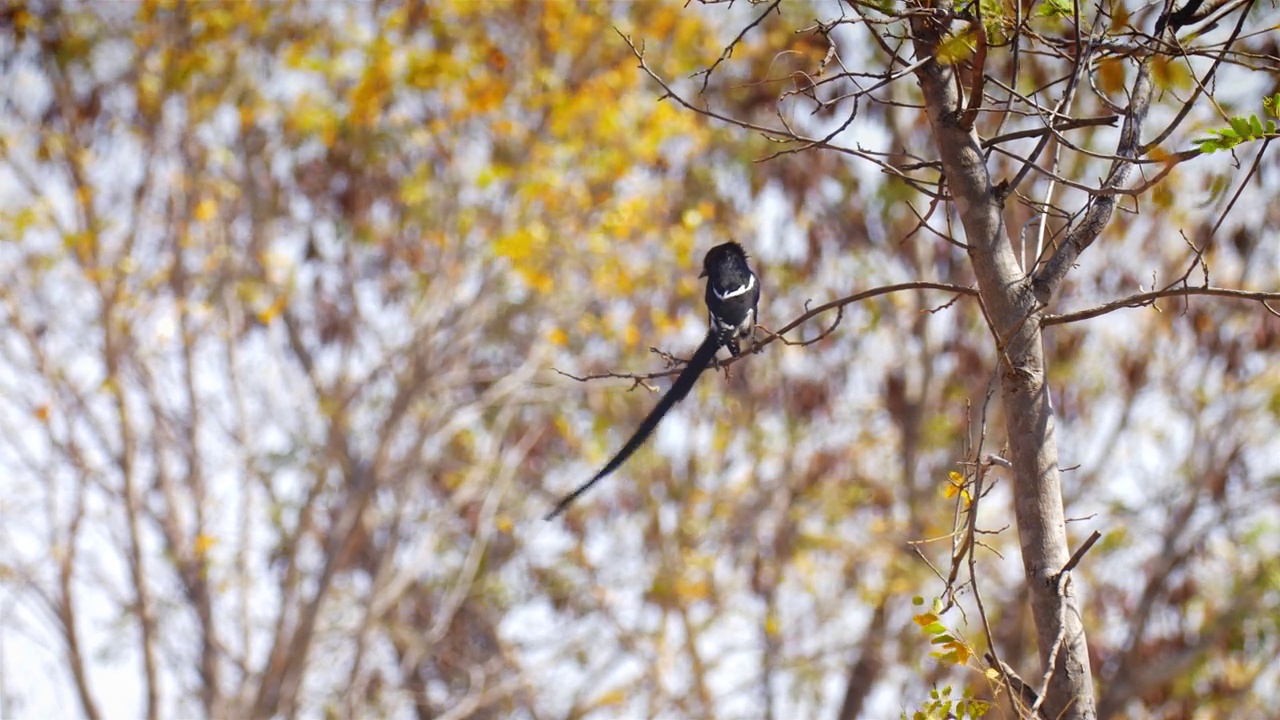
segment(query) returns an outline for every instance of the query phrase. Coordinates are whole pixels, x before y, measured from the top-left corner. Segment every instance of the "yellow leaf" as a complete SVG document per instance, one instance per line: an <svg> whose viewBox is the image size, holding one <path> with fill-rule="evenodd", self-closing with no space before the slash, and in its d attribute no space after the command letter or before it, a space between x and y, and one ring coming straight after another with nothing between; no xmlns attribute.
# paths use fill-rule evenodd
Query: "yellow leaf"
<svg viewBox="0 0 1280 720"><path fill-rule="evenodd" d="M37 419L43 423L47 423L50 416L50 408L48 404L42 404L35 409L34 413Z"/></svg>
<svg viewBox="0 0 1280 720"><path fill-rule="evenodd" d="M706 599L710 593L706 580L694 579L682 576L676 580L675 591L678 597L685 602L689 602Z"/></svg>
<svg viewBox="0 0 1280 720"><path fill-rule="evenodd" d="M604 707L618 705L625 701L626 697L626 692L619 687L600 696L596 703L596 707Z"/></svg>
<svg viewBox="0 0 1280 720"><path fill-rule="evenodd" d="M553 345L562 346L566 344L568 337L566 332L562 329L557 327L558 328L552 328L548 333L548 339Z"/></svg>
<svg viewBox="0 0 1280 720"><path fill-rule="evenodd" d="M267 307L257 312L257 319L264 325L268 325L276 318L277 318L287 303L286 295L280 295Z"/></svg>
<svg viewBox="0 0 1280 720"><path fill-rule="evenodd" d="M194 211L194 217L201 222L208 222L215 216L217 208L216 202L211 198L205 198L198 203Z"/></svg>
<svg viewBox="0 0 1280 720"><path fill-rule="evenodd" d="M92 263L96 242L96 238L92 234L85 232L70 233L64 237L64 245L75 253L78 262L84 265L88 265Z"/></svg>
<svg viewBox="0 0 1280 720"><path fill-rule="evenodd" d="M984 674L990 680L997 680L999 677L999 672L993 668L987 668Z"/></svg>
<svg viewBox="0 0 1280 720"><path fill-rule="evenodd" d="M195 556L202 559L216 544L216 539L212 536L205 534L199 534L194 538L193 548Z"/></svg>
<svg viewBox="0 0 1280 720"><path fill-rule="evenodd" d="M924 613L924 614L913 615L913 620L922 627L928 626L938 621L939 617L933 613Z"/></svg>
<svg viewBox="0 0 1280 720"><path fill-rule="evenodd" d="M522 228L508 235L501 237L495 242L494 250L497 255L511 260L518 266L534 256L534 236L527 228Z"/></svg>
<svg viewBox="0 0 1280 720"><path fill-rule="evenodd" d="M86 185L82 185L76 188L75 194L78 201L83 205L88 205L92 203L93 195L93 188Z"/></svg>
<svg viewBox="0 0 1280 720"><path fill-rule="evenodd" d="M777 636L779 629L779 623L775 613L769 613L765 623L765 631L768 636L773 637Z"/></svg>
<svg viewBox="0 0 1280 720"><path fill-rule="evenodd" d="M555 289L554 280L549 274L539 271L526 272L526 279L533 288L541 294L546 295L550 294Z"/></svg>
<svg viewBox="0 0 1280 720"><path fill-rule="evenodd" d="M1157 56L1154 60L1152 66L1152 77L1158 88L1169 88L1177 90L1186 90L1192 86L1193 78L1185 63L1178 59L1164 56Z"/></svg>

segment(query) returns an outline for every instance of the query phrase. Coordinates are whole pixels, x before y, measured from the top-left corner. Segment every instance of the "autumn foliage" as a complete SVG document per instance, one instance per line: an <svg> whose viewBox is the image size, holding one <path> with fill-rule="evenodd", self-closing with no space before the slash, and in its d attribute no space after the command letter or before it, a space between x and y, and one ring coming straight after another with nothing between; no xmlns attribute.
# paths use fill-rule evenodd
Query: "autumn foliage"
<svg viewBox="0 0 1280 720"><path fill-rule="evenodd" d="M1040 688L1042 670L1015 515L995 337L919 84L910 43L924 33L914 3L445 2L10 4L0 16L0 556L0 717L755 717L1019 717L1033 706L1009 678ZM1070 547L1101 537L1072 570L1101 717L1262 717L1279 678L1280 569L1277 553L1280 304L1264 304L1280 284L1274 119L1276 40L1263 4L1246 3L1153 61L1149 141L1187 107L1186 119L1143 153L1106 229L1040 310ZM1059 119L1064 124L1002 208L1009 241L1029 274L1070 235L1113 157L1152 12L1131 4L982 2L957 7L932 59L955 69L994 180L1017 176L1045 124L1003 88L1049 99L1084 45L1076 13L1098 24L1097 57ZM746 245L763 279L762 323L785 335L701 382L631 463L553 525L540 521L553 502L605 462L706 331L697 261L710 245L732 238Z"/></svg>

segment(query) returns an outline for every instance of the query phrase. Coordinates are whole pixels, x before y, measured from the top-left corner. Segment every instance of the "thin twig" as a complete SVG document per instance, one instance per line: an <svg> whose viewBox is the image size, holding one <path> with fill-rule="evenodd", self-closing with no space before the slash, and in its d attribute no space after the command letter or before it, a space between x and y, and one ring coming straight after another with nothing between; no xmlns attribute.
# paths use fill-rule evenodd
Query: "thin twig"
<svg viewBox="0 0 1280 720"><path fill-rule="evenodd" d="M1064 566L1061 572L1063 574L1070 572L1077 566L1087 552L1100 540L1102 536L1100 532L1095 530L1075 552Z"/></svg>
<svg viewBox="0 0 1280 720"><path fill-rule="evenodd" d="M1264 141L1262 146L1259 150L1249 170L1237 189L1230 201L1214 225L1209 234L1209 238L1213 238L1224 220L1239 198L1247 184L1256 172L1259 166L1262 156L1274 137L1267 137Z"/></svg>
<svg viewBox="0 0 1280 720"><path fill-rule="evenodd" d="M712 66L704 70L696 72L691 77L703 76L703 83L698 95L705 94L710 77L720 64L731 56L734 49L744 38L748 32L761 23L768 15L779 7L781 0L776 0L759 16L742 30L724 49Z"/></svg>
<svg viewBox="0 0 1280 720"><path fill-rule="evenodd" d="M773 140L792 141L805 144L806 149L820 147L863 159L874 164L886 173L907 183L914 189L926 195L933 195L921 181L906 174L900 169L877 158L872 154L862 150L831 144L830 139L835 135L822 139L805 137L787 129L777 129L731 117L706 108L698 107L680 95L646 63L643 50L637 47L630 38L615 27L615 31L627 44L639 62L639 67L664 90L663 99L670 98L683 107L694 112L719 121L763 134L767 138ZM920 61L907 70L887 78L886 82L905 76L917 66L927 61Z"/></svg>

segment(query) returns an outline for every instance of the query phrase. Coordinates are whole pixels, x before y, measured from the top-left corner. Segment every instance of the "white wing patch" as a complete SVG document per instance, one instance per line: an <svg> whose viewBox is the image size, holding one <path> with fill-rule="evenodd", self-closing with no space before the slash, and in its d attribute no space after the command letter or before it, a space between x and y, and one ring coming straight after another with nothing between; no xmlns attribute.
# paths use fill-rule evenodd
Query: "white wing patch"
<svg viewBox="0 0 1280 720"><path fill-rule="evenodd" d="M713 288L713 292L721 301L726 300L746 294L755 287L756 281L755 274L750 275L748 283L738 288L727 293L721 293L717 290Z"/></svg>

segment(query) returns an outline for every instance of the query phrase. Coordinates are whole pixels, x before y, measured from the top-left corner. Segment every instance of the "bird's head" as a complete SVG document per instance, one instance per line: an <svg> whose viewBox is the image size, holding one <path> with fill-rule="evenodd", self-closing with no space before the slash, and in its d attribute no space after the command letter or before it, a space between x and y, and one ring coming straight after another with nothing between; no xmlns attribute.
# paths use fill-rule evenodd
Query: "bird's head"
<svg viewBox="0 0 1280 720"><path fill-rule="evenodd" d="M721 267L740 263L745 266L748 255L741 245L736 242L731 241L712 247L704 257L703 270L698 277L707 277L713 267Z"/></svg>

